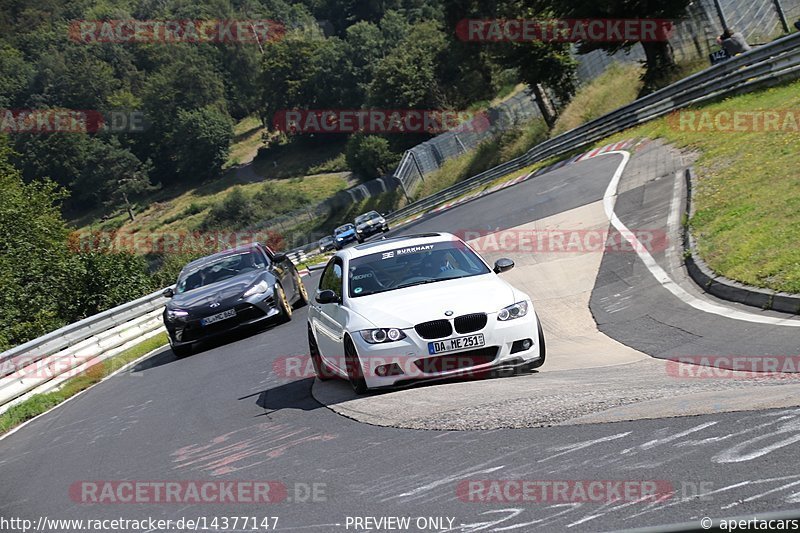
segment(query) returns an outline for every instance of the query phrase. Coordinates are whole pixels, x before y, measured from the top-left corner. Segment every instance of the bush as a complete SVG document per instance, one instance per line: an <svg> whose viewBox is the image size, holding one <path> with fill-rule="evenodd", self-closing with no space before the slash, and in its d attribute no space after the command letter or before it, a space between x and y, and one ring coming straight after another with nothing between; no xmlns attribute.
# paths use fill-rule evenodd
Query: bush
<svg viewBox="0 0 800 533"><path fill-rule="evenodd" d="M399 155L391 150L388 142L385 138L374 135L355 134L347 142L345 153L345 159L350 169L364 180L377 178L389 172L399 161Z"/></svg>
<svg viewBox="0 0 800 533"><path fill-rule="evenodd" d="M153 282L150 276L147 262L144 258L127 251L119 252L97 250L77 254L78 266L70 282L71 299L66 316L67 322L73 322L139 298L154 290Z"/></svg>
<svg viewBox="0 0 800 533"><path fill-rule="evenodd" d="M297 210L310 203L310 198L306 193L289 187L266 182L260 190L250 197L239 187L235 187L225 198L221 203L214 205L201 225L201 229L240 229L253 226L260 222Z"/></svg>
<svg viewBox="0 0 800 533"><path fill-rule="evenodd" d="M234 227L244 227L249 226L258 221L260 217L254 202L244 192L240 187L234 187L232 191L226 196L222 202L214 205L202 224L202 229L218 229Z"/></svg>

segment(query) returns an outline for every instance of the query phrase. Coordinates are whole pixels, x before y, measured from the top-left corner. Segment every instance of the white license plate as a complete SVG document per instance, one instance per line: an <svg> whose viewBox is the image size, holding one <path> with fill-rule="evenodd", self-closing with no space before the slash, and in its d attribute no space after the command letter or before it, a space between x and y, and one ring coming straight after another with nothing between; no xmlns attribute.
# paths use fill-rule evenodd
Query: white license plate
<svg viewBox="0 0 800 533"><path fill-rule="evenodd" d="M207 317L201 320L201 325L205 326L237 316L236 315L236 309L229 309L229 310Z"/></svg>
<svg viewBox="0 0 800 533"><path fill-rule="evenodd" d="M429 342L428 345L429 354L434 355L442 353L482 347L485 345L484 334L478 334L439 341Z"/></svg>

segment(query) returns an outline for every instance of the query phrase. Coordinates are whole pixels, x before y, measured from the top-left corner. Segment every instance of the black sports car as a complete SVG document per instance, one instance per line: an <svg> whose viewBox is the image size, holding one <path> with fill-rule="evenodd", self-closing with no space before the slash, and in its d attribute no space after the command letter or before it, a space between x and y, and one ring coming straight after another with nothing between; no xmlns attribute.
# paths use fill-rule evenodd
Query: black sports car
<svg viewBox="0 0 800 533"><path fill-rule="evenodd" d="M356 232L357 239L359 243L363 243L365 239L373 235L381 232L385 233L389 231L388 223L382 215L375 211L371 211L357 217L355 220Z"/></svg>
<svg viewBox="0 0 800 533"><path fill-rule="evenodd" d="M192 262L185 266L179 275L175 288L165 289L164 295L172 299L166 305L163 316L171 347L177 356L191 354L192 344L238 328L266 321L290 321L293 309L307 304L308 298L305 288L295 267L285 254L274 252L266 246L255 243L218 253Z"/></svg>

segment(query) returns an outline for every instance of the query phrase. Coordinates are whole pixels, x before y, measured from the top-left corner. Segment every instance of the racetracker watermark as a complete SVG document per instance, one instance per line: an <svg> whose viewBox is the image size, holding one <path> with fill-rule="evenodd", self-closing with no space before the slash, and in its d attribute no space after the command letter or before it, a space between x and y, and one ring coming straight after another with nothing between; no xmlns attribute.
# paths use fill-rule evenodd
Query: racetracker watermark
<svg viewBox="0 0 800 533"><path fill-rule="evenodd" d="M299 482L287 483L271 480L89 480L81 480L70 484L69 495L73 502L83 504L264 504L288 502L301 503L312 503L328 501L327 484L318 482Z"/></svg>
<svg viewBox="0 0 800 533"><path fill-rule="evenodd" d="M69 247L72 252L128 252L136 254L176 254L213 253L253 243L260 243L278 251L286 247L282 234L272 230L240 231L193 231L135 232L119 230L110 232L104 231L83 231L70 234Z"/></svg>
<svg viewBox="0 0 800 533"><path fill-rule="evenodd" d="M636 252L646 251L651 253L664 251L668 244L668 238L665 231L660 229L652 230L642 229L621 233L616 231L576 229L542 230L518 230L514 229L496 232L469 230L456 231L456 235L468 243L478 253L497 252L532 253L569 253Z"/></svg>
<svg viewBox="0 0 800 533"><path fill-rule="evenodd" d="M774 109L772 110L755 110L751 111L739 110L704 111L686 110L674 112L667 117L667 124L671 129L682 132L705 133L765 133L780 132L797 133L800 129L800 109Z"/></svg>
<svg viewBox="0 0 800 533"><path fill-rule="evenodd" d="M97 365L100 361L98 354L77 354L59 357L55 355L36 360L33 356L24 356L4 360L0 365L0 388L17 382L21 379L39 379L48 380L56 377L67 378L87 375L91 376L104 372L110 372L123 367L129 363L123 361L119 361L114 358L105 360L104 365ZM127 376L137 376L141 373L128 373Z"/></svg>
<svg viewBox="0 0 800 533"><path fill-rule="evenodd" d="M661 19L597 19L461 19L456 26L456 34L462 41L475 42L543 42L547 43L592 42L665 42L673 35L675 28L673 21Z"/></svg>
<svg viewBox="0 0 800 533"><path fill-rule="evenodd" d="M93 110L51 109L0 109L0 133L17 134L72 133L79 133L90 134L105 131L115 133L136 133L145 131L149 126L149 122L142 111L112 111L105 113Z"/></svg>
<svg viewBox="0 0 800 533"><path fill-rule="evenodd" d="M484 112L477 112L450 110L420 110L360 109L342 110L331 109L327 110L280 110L273 116L273 126L276 130L294 134L338 133L355 133L360 132L373 134L403 133L410 134L453 132L483 132L490 128L489 116Z"/></svg>
<svg viewBox="0 0 800 533"><path fill-rule="evenodd" d="M444 354L428 356L415 354L405 355L375 355L363 354L358 357L363 377L393 377L420 378L428 375L453 372L461 377L480 377L489 371L494 358L467 354ZM272 369L275 375L289 381L316 377L314 365L310 355L290 355L276 358L273 362ZM328 357L339 369L346 369L348 362L345 355ZM322 367L321 370L326 378L337 377L330 369ZM536 347L533 339L529 339L529 349ZM489 365L477 369L483 365Z"/></svg>
<svg viewBox="0 0 800 533"><path fill-rule="evenodd" d="M182 43L260 44L281 39L286 33L285 27L276 21L261 19L226 20L220 19L198 20L152 20L119 19L115 20L71 20L68 30L69 39L74 42L86 44L105 43L137 43L177 44Z"/></svg>
<svg viewBox="0 0 800 533"><path fill-rule="evenodd" d="M765 378L800 379L800 355L790 356L774 356L697 355L693 356L683 356L667 361L666 372L668 376L680 379L742 379Z"/></svg>
<svg viewBox="0 0 800 533"><path fill-rule="evenodd" d="M650 503L663 501L673 497L675 493L672 482L664 480L528 480L510 479L490 480L464 480L458 483L456 490L457 497L464 502L485 504L489 503L512 504L535 503L561 504L576 503L594 503L599 504L612 502L639 503Z"/></svg>

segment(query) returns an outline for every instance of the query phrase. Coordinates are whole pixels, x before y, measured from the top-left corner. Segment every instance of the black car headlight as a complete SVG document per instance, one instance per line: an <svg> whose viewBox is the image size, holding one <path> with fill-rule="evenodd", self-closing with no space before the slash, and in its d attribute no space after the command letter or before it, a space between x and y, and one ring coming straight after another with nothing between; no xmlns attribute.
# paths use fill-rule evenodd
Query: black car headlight
<svg viewBox="0 0 800 533"><path fill-rule="evenodd" d="M168 321L173 322L180 320L184 320L188 317L189 313L184 310L171 309L167 309L166 315Z"/></svg>
<svg viewBox="0 0 800 533"><path fill-rule="evenodd" d="M400 340L407 337L402 330L395 328L381 328L379 329L374 329L362 330L359 332L361 336L367 343L374 344L378 344L388 342L392 342Z"/></svg>
<svg viewBox="0 0 800 533"><path fill-rule="evenodd" d="M518 318L523 317L527 314L528 310L528 305L527 301L522 301L509 306L502 309L498 312L498 320L502 321L506 321L511 320Z"/></svg>

